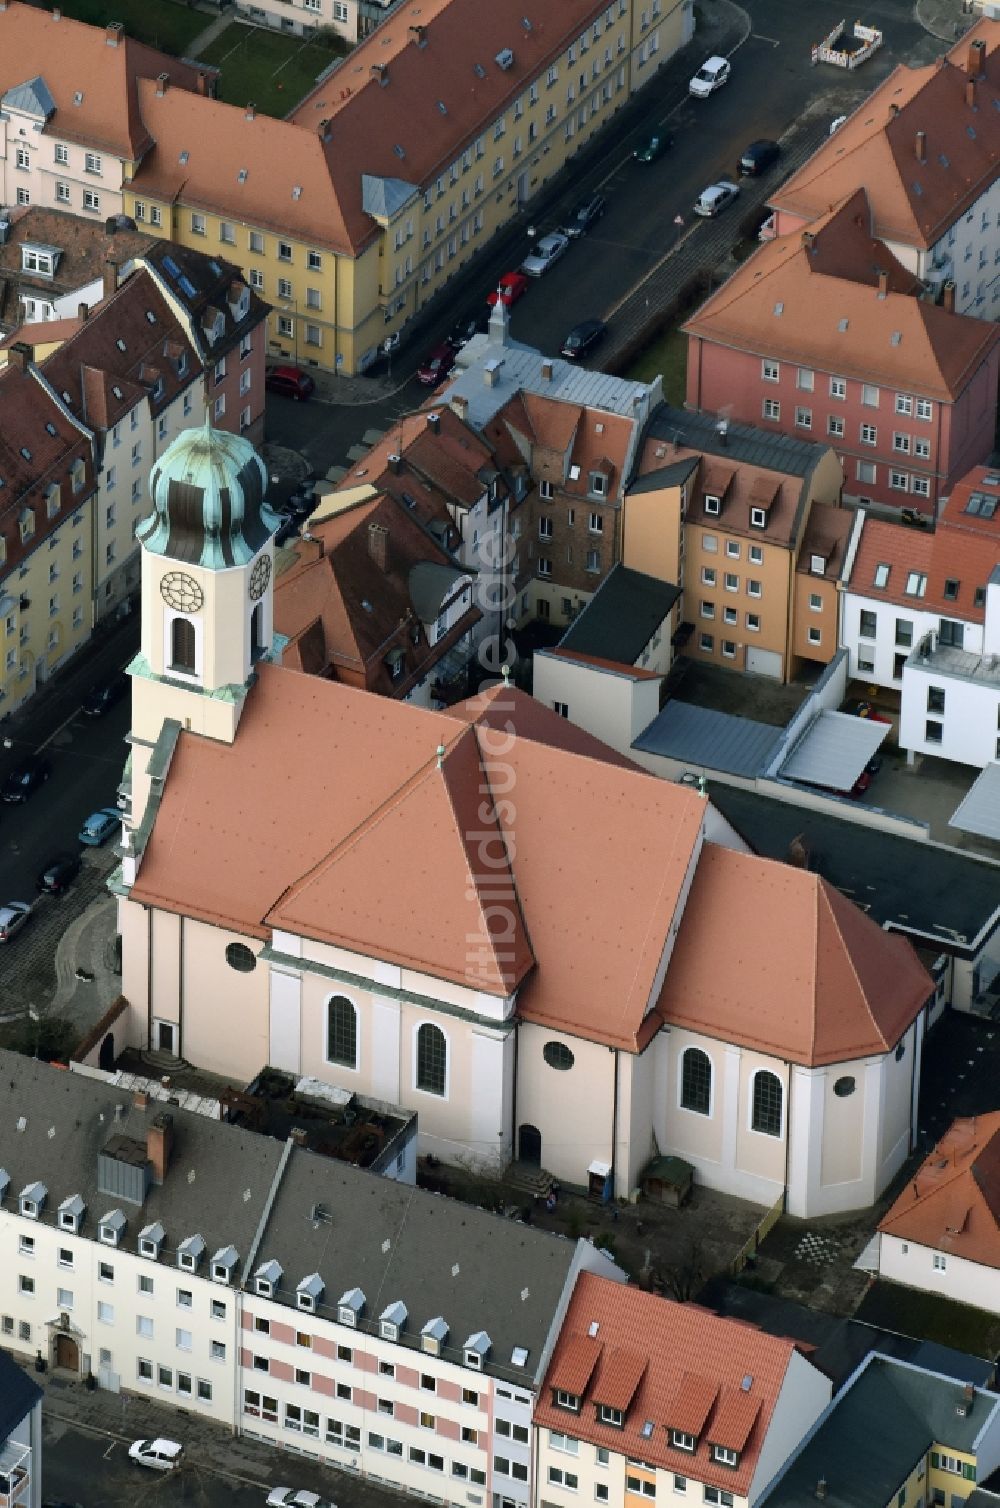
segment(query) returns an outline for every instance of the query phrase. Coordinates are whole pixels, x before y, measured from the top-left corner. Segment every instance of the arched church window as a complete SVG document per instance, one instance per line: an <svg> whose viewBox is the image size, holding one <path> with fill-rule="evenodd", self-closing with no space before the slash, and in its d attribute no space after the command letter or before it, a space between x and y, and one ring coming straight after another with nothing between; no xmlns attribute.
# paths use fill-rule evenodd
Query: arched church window
<svg viewBox="0 0 1000 1508"><path fill-rule="evenodd" d="M432 1023L425 1022L418 1028L417 1037L416 1087L427 1092L442 1096L446 1093L447 1061L447 1043L443 1031Z"/></svg>
<svg viewBox="0 0 1000 1508"><path fill-rule="evenodd" d="M263 607L258 602L253 608L251 614L251 659L254 663L266 653L267 646L264 640Z"/></svg>
<svg viewBox="0 0 1000 1508"><path fill-rule="evenodd" d="M339 1064L353 1069L357 1068L357 1014L354 1004L344 996L334 996L327 1003L327 1058L329 1062Z"/></svg>
<svg viewBox="0 0 1000 1508"><path fill-rule="evenodd" d="M779 1078L772 1071L760 1070L754 1075L752 1093L752 1108L751 1127L756 1132L776 1137L781 1136L782 1124L783 1087Z"/></svg>
<svg viewBox="0 0 1000 1508"><path fill-rule="evenodd" d="M196 668L196 633L194 625L189 619L178 617L171 622L171 668L194 674Z"/></svg>
<svg viewBox="0 0 1000 1508"><path fill-rule="evenodd" d="M706 1116L711 1114L712 1065L709 1057L702 1049L690 1047L684 1051L681 1067L681 1107Z"/></svg>

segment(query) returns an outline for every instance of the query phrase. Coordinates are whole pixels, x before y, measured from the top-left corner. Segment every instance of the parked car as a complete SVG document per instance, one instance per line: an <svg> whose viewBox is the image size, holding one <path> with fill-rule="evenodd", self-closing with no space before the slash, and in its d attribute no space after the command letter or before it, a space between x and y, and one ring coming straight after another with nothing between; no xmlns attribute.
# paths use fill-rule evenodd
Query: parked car
<svg viewBox="0 0 1000 1508"><path fill-rule="evenodd" d="M61 894L67 889L81 869L81 855L74 853L64 853L56 856L49 861L39 874L36 887L41 891L56 895Z"/></svg>
<svg viewBox="0 0 1000 1508"><path fill-rule="evenodd" d="M12 940L23 927L28 923L31 913L31 908L28 903L19 901L11 901L0 906L0 943L6 943Z"/></svg>
<svg viewBox="0 0 1000 1508"><path fill-rule="evenodd" d="M176 1469L181 1463L183 1455L183 1446L179 1443L161 1437L152 1440L138 1439L129 1448L129 1457L133 1462L156 1470L165 1471Z"/></svg>
<svg viewBox="0 0 1000 1508"><path fill-rule="evenodd" d="M882 767L882 758L875 756L866 765L851 789L850 796L854 799L860 799L870 787L874 778L880 771Z"/></svg>
<svg viewBox="0 0 1000 1508"><path fill-rule="evenodd" d="M110 680L94 684L81 706L85 715L95 717L103 716L123 697L129 685L129 677L123 672L118 672Z"/></svg>
<svg viewBox="0 0 1000 1508"><path fill-rule="evenodd" d="M468 315L456 321L447 338L448 344L456 351L460 350L477 334L481 332L486 328L487 320L479 313Z"/></svg>
<svg viewBox="0 0 1000 1508"><path fill-rule="evenodd" d="M759 176L779 160L781 150L778 143L769 139L761 139L751 142L741 155L739 162L739 173L743 176Z"/></svg>
<svg viewBox="0 0 1000 1508"><path fill-rule="evenodd" d="M729 180L722 180L705 189L693 207L695 214L702 217L711 218L716 216L730 204L739 194L739 184Z"/></svg>
<svg viewBox="0 0 1000 1508"><path fill-rule="evenodd" d="M580 237L592 228L604 215L606 208L606 200L602 194L595 192L577 206L565 228L565 234L572 238Z"/></svg>
<svg viewBox="0 0 1000 1508"><path fill-rule="evenodd" d="M521 265L521 271L531 277L541 277L568 250L570 242L567 236L561 232L552 232L539 239Z"/></svg>
<svg viewBox="0 0 1000 1508"><path fill-rule="evenodd" d="M271 1508L336 1508L333 1503L314 1492L304 1489L295 1490L285 1487L276 1487L270 1491L266 1499L266 1504Z"/></svg>
<svg viewBox="0 0 1000 1508"><path fill-rule="evenodd" d="M51 772L49 763L43 758L32 756L5 777L2 788L2 798L6 803L24 803L47 780Z"/></svg>
<svg viewBox="0 0 1000 1508"><path fill-rule="evenodd" d="M499 280L497 287L488 294L486 302L489 306L495 307L498 302L503 303L508 308L520 299L528 289L530 280L522 271L505 273Z"/></svg>
<svg viewBox="0 0 1000 1508"><path fill-rule="evenodd" d="M892 724L892 718L886 714L879 711L868 701L855 701L845 705L843 711L852 715L888 724Z"/></svg>
<svg viewBox="0 0 1000 1508"><path fill-rule="evenodd" d="M85 821L78 835L78 839L83 845L94 847L102 846L120 827L121 815L117 809L108 807L92 813Z"/></svg>
<svg viewBox="0 0 1000 1508"><path fill-rule="evenodd" d="M599 319L589 319L577 324L567 335L561 347L561 353L565 358L573 360L582 357L601 341L606 333L607 325Z"/></svg>
<svg viewBox="0 0 1000 1508"><path fill-rule="evenodd" d="M449 343L442 343L435 347L428 355L417 371L418 382L429 387L435 387L445 380L455 364L455 350Z"/></svg>
<svg viewBox="0 0 1000 1508"><path fill-rule="evenodd" d="M636 161L647 163L654 161L664 154L672 144L672 137L661 133L653 135L634 150L633 157Z"/></svg>
<svg viewBox="0 0 1000 1508"><path fill-rule="evenodd" d="M300 401L308 398L315 391L315 381L309 373L294 365L276 365L268 370L265 379L265 388L269 391Z"/></svg>
<svg viewBox="0 0 1000 1508"><path fill-rule="evenodd" d="M727 59L717 55L708 58L689 83L689 94L699 98L707 97L725 84L730 77L731 66Z"/></svg>

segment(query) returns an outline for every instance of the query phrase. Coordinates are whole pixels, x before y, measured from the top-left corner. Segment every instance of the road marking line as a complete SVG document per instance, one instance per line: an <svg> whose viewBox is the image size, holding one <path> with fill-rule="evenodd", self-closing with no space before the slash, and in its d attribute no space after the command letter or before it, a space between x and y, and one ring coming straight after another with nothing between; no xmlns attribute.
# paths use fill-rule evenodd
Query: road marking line
<svg viewBox="0 0 1000 1508"><path fill-rule="evenodd" d="M700 225L700 219L685 231L664 254L617 302L604 316L606 322L609 322L624 304L647 283L652 276L670 259Z"/></svg>
<svg viewBox="0 0 1000 1508"><path fill-rule="evenodd" d="M36 752L40 752L46 748L68 725L78 715L79 709L77 708L39 745Z"/></svg>
<svg viewBox="0 0 1000 1508"><path fill-rule="evenodd" d="M781 45L779 40L771 38L762 34L751 33L751 39L768 43L775 48L779 47Z"/></svg>

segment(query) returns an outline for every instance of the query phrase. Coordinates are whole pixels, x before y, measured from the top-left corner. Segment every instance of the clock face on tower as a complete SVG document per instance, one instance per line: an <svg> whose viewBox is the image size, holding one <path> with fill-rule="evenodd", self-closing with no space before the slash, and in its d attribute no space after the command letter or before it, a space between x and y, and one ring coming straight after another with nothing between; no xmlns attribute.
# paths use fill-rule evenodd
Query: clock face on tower
<svg viewBox="0 0 1000 1508"><path fill-rule="evenodd" d="M196 580L185 572L177 571L169 571L161 578L160 585L161 596L167 605L180 612L189 613L198 611L204 603L204 593Z"/></svg>
<svg viewBox="0 0 1000 1508"><path fill-rule="evenodd" d="M252 570L249 581L249 594L252 600L259 600L263 595L270 579L271 567L270 559L266 555L259 557Z"/></svg>

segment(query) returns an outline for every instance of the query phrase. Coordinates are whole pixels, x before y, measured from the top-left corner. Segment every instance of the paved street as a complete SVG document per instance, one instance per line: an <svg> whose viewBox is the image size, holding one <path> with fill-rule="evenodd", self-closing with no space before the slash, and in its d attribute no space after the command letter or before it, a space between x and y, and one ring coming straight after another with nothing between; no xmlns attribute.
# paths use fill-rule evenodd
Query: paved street
<svg viewBox="0 0 1000 1508"><path fill-rule="evenodd" d="M368 427L385 428L428 396L411 375L425 354L464 312L478 310L498 275L518 265L528 249L527 225L541 232L560 224L585 192L599 186L608 198L608 212L593 232L578 243L512 310L511 329L514 337L555 353L569 328L584 318L607 316L692 225L691 207L701 190L720 176L731 176L742 147L757 137L781 138L821 96L830 119L851 108L901 61L928 62L940 53L943 45L920 26L906 0L878 0L862 7L864 22L882 27L887 41L879 53L855 75L809 63L810 48L843 16L842 0L756 0L745 10L727 0L707 0L702 28L693 42L609 128L596 147L552 184L518 223L495 238L472 272L458 274L429 325L409 339L391 369L395 393L363 404L364 379L345 384L347 403L301 405L271 396L268 405L268 438L302 452L317 473L343 461ZM718 94L700 102L687 96L688 77L713 48L732 56L733 78ZM633 147L661 125L675 138L673 149L651 165L632 161ZM724 221L696 225L690 239L694 244L725 224L736 240L742 215L738 201ZM615 323L612 314L609 346L614 345Z"/></svg>

